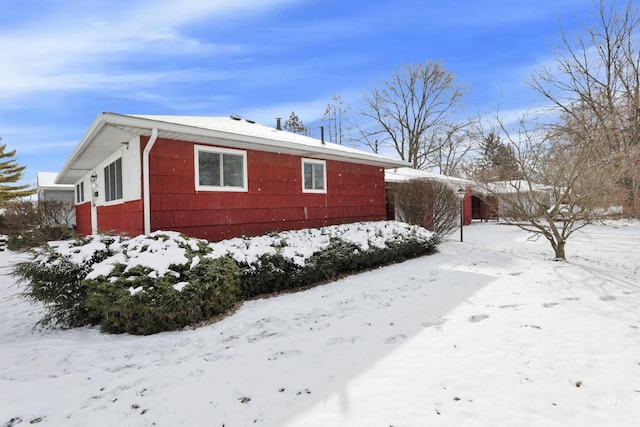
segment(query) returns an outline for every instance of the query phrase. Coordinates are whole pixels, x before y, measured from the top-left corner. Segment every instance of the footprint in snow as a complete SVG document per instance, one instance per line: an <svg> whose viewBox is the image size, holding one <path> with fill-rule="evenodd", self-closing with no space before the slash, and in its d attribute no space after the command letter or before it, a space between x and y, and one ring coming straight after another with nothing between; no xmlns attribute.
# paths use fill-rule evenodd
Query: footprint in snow
<svg viewBox="0 0 640 427"><path fill-rule="evenodd" d="M436 327L437 330L441 330L441 326L446 322L446 319L441 318L435 321L426 321L421 323L421 326L426 328L429 327Z"/></svg>
<svg viewBox="0 0 640 427"><path fill-rule="evenodd" d="M544 302L543 307L547 308L550 308L555 306L559 304L560 303L556 303L555 302L551 303L545 303Z"/></svg>
<svg viewBox="0 0 640 427"><path fill-rule="evenodd" d="M209 353L203 357L204 360L208 362L222 361L227 360L231 360L232 358L231 356L224 354L213 354Z"/></svg>
<svg viewBox="0 0 640 427"><path fill-rule="evenodd" d="M478 315L473 315L469 317L468 321L471 323L476 323L486 319L490 316L486 314L480 314Z"/></svg>
<svg viewBox="0 0 640 427"><path fill-rule="evenodd" d="M273 354L267 360L274 361L279 359L283 359L302 354L300 353L302 352L295 350L291 350L293 351L280 351Z"/></svg>
<svg viewBox="0 0 640 427"><path fill-rule="evenodd" d="M605 301L612 301L618 299L614 296L610 295L600 296L600 300Z"/></svg>
<svg viewBox="0 0 640 427"><path fill-rule="evenodd" d="M384 342L386 344L394 344L407 338L407 336L403 334L398 334L393 336L392 336L385 339Z"/></svg>
<svg viewBox="0 0 640 427"><path fill-rule="evenodd" d="M327 345L334 345L348 343L352 344L356 342L359 338L357 337L351 337L347 338L343 337L337 337L330 339L327 341Z"/></svg>

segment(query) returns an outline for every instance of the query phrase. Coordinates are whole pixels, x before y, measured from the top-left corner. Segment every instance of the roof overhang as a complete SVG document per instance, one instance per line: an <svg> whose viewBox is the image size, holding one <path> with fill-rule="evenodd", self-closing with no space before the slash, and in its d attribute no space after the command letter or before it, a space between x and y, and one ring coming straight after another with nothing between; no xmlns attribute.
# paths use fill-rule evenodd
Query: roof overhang
<svg viewBox="0 0 640 427"><path fill-rule="evenodd" d="M475 187L475 183L472 181L464 179L416 169L404 167L386 171L385 176L385 182L390 183L398 183L421 179L440 182L444 183L452 187L466 189Z"/></svg>
<svg viewBox="0 0 640 427"><path fill-rule="evenodd" d="M105 159L118 150L127 142L136 136L150 136L153 128L158 130L158 138L185 141L209 145L218 145L236 148L290 154L327 160L332 160L376 166L383 168L395 168L407 166L408 162L387 158L379 155L358 150L337 150L331 147L336 144L320 144L315 146L243 134L204 128L148 118L111 113L101 113L93 122L61 170L56 180L56 184L73 184L90 172Z"/></svg>

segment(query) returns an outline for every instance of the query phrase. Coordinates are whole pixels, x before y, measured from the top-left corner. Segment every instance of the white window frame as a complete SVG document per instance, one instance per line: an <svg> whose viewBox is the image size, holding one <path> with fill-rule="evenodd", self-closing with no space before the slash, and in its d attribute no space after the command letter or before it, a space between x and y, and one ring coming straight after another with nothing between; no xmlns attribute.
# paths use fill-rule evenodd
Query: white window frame
<svg viewBox="0 0 640 427"><path fill-rule="evenodd" d="M196 191L208 191L231 192L248 192L247 156L247 152L243 150L239 150L224 148L198 145L194 145L194 158L195 180L195 187ZM220 170L223 171L222 163L224 158L224 154L229 154L243 157L242 158L243 170L243 186L224 186L223 179L222 175L220 180L223 184L219 186L200 184L199 152L206 152L220 154L221 167Z"/></svg>
<svg viewBox="0 0 640 427"><path fill-rule="evenodd" d="M124 202L124 185L123 172L124 168L123 165L122 157L118 157L104 166L102 169L102 179L104 188L103 190L104 194L103 198L106 204L116 204ZM107 180L108 176L105 170L115 164L120 160L120 172L118 176L117 172L114 177L115 192L116 192L115 198L111 199L107 199L110 195L107 190L111 188L111 184L107 185Z"/></svg>
<svg viewBox="0 0 640 427"><path fill-rule="evenodd" d="M85 199L84 186L84 181L82 181L77 184L76 185L76 204L80 204L84 203Z"/></svg>
<svg viewBox="0 0 640 427"><path fill-rule="evenodd" d="M307 158L302 158L301 161L302 188L303 193L321 193L319 194L327 193L327 174L326 161L324 160L311 159ZM313 189L307 189L305 186L305 164L310 164L315 165L319 164L323 166L323 188L321 189L311 188ZM312 177L312 181L315 187L315 177Z"/></svg>

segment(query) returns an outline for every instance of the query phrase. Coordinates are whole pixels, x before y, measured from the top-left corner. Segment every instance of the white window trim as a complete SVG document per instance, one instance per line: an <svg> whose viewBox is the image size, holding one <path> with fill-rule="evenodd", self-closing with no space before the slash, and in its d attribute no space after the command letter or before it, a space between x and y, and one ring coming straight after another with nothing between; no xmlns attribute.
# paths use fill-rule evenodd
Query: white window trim
<svg viewBox="0 0 640 427"><path fill-rule="evenodd" d="M303 193L311 193L322 194L327 193L327 172L326 161L324 160L311 159L307 158L302 158L301 161L302 188ZM307 164L319 164L323 165L323 189L306 189L305 186L304 165Z"/></svg>
<svg viewBox="0 0 640 427"><path fill-rule="evenodd" d="M234 192L248 192L247 156L247 152L243 150L239 150L224 148L198 145L194 145L194 160L195 182L195 187L196 191ZM222 154L230 154L243 156L243 180L244 186L240 187L203 185L200 184L199 173L199 151L203 151Z"/></svg>
<svg viewBox="0 0 640 427"><path fill-rule="evenodd" d="M76 183L75 188L75 204L78 205L85 203L85 196L84 181L80 181Z"/></svg>
<svg viewBox="0 0 640 427"><path fill-rule="evenodd" d="M107 163L100 168L99 181L102 194L102 198L105 206L116 205L125 203L125 199L124 188L125 190L124 172L125 170L122 156L118 156L113 160ZM121 185L121 197L107 201L107 196L106 192L107 190L105 180L105 174L104 169L117 162L119 159L121 163L121 173L120 177ZM117 186L117 180L116 183Z"/></svg>

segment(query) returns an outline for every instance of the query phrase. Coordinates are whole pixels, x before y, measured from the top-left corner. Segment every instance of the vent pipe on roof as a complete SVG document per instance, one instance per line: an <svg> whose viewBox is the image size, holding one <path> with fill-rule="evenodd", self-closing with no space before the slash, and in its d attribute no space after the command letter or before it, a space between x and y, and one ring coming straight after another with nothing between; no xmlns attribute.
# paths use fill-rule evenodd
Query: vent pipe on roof
<svg viewBox="0 0 640 427"><path fill-rule="evenodd" d="M277 117L276 120L276 129L278 130L282 130L281 123L281 118Z"/></svg>
<svg viewBox="0 0 640 427"><path fill-rule="evenodd" d="M324 126L320 126L321 136L321 142L324 146L325 145L324 130Z"/></svg>

